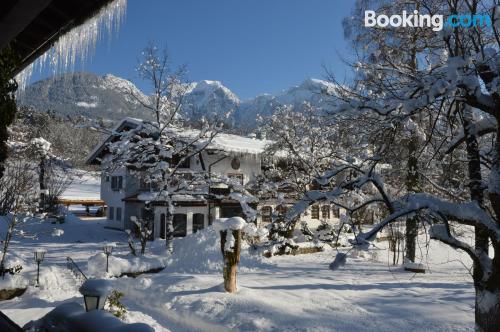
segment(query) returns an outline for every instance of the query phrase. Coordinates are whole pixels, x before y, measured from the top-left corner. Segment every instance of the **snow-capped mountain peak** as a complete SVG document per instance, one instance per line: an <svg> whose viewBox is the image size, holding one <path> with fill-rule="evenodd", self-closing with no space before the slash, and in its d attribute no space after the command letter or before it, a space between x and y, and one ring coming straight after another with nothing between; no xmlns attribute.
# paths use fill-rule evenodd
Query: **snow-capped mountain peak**
<svg viewBox="0 0 500 332"><path fill-rule="evenodd" d="M33 106L42 110L51 109L65 115L81 115L92 118L100 117L112 120L120 120L127 116L145 118L151 117L151 112L145 109L137 99L138 96L144 103L148 103L148 97L130 81L111 74L100 76L90 73L73 73L58 76L37 82L26 88L25 92L20 97L20 104ZM244 130L252 130L255 126L258 115L265 117L274 113L277 107L284 105L294 105L299 106L307 102L318 108L325 109L333 107L325 92L335 91L335 85L327 81L316 79L307 79L300 84L275 95L263 94L252 99L242 100L228 88L219 81L209 80L204 80L187 84L183 90L186 94L183 101L182 111L184 116L193 120L215 117L221 118L231 111L232 115L228 118L229 123Z"/></svg>

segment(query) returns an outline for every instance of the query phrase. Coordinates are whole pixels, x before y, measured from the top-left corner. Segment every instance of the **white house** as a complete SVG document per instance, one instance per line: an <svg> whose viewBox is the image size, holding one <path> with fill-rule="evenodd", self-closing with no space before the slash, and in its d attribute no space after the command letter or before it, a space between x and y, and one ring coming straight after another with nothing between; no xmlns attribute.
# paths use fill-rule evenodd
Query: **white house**
<svg viewBox="0 0 500 332"><path fill-rule="evenodd" d="M215 175L236 179L244 185L253 180L262 172L261 155L269 141L227 134L218 134L202 152L193 156L183 163L179 173L188 175L194 172L206 172L208 176ZM221 217L244 216L239 202L228 198L229 188L222 183L220 186L212 186L206 195L196 195L178 194L172 196L175 208L173 217L174 229L174 236L181 237L208 226L217 218ZM133 228L132 216L143 216L147 212L144 208L147 195L151 189L136 175L124 168L114 170L111 174L102 173L101 182L101 199L107 204L107 219L108 227L124 230ZM311 222L311 227L318 226L321 219L338 219L338 209L327 204L312 206L310 210L302 219ZM165 223L167 208L160 202L154 202L154 238L165 237ZM87 160L88 164L100 165L105 160L111 157L106 145L115 137L111 135L95 148ZM277 202L273 200L267 200L254 207L260 211L257 224L271 222L271 215L277 207ZM125 118L115 127L114 132L120 132L132 129L140 124L142 120L131 118ZM290 200L289 205L294 203Z"/></svg>

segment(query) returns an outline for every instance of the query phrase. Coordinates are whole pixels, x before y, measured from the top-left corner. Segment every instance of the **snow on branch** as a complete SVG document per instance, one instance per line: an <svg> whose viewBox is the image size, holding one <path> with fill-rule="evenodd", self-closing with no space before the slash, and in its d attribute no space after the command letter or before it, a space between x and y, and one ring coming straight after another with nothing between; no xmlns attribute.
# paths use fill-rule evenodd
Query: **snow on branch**
<svg viewBox="0 0 500 332"><path fill-rule="evenodd" d="M469 134L475 135L479 137L491 133L496 132L497 127L497 123L495 119L491 117L485 117L470 125ZM451 153L455 148L465 141L466 137L463 128L462 128L451 141L448 146L446 150L447 154Z"/></svg>
<svg viewBox="0 0 500 332"><path fill-rule="evenodd" d="M436 197L425 194L413 194L408 196L401 202L401 208L387 217L376 225L369 231L365 233L360 233L357 238L357 242L360 243L373 240L376 234L383 228L389 224L396 221L400 218L408 215L416 213L422 210L426 210L440 218L445 217L449 220L472 226L481 225L485 226L492 237L496 239L500 239L500 231L496 226L495 222L490 215L479 206L476 202L458 203L448 202Z"/></svg>

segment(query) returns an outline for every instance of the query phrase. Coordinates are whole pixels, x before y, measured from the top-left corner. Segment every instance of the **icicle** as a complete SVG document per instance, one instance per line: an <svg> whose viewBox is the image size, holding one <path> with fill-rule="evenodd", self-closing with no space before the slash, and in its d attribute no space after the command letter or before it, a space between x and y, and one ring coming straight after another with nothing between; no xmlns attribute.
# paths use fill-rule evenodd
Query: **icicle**
<svg viewBox="0 0 500 332"><path fill-rule="evenodd" d="M50 49L19 73L15 78L18 83L20 92L25 88L34 71L38 69L40 73L47 63L55 74L74 69L77 59L83 63L93 54L98 40L102 37L103 30L107 31L109 39L119 28L125 14L126 8L127 0L115 0L104 7L101 11L81 25L73 29L59 38Z"/></svg>

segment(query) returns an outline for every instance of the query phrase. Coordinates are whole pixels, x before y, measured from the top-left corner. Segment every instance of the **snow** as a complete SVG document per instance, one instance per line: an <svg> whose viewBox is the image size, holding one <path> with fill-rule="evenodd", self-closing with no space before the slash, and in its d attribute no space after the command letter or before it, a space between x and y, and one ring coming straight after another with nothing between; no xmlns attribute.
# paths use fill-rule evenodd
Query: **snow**
<svg viewBox="0 0 500 332"><path fill-rule="evenodd" d="M28 325L30 331L39 329L64 332L69 331L90 332L106 330L108 332L150 332L154 331L151 327L142 323L126 324L111 314L102 310L96 310L85 312L83 307L79 304L72 302L60 305L50 312L44 317L38 321L32 322Z"/></svg>
<svg viewBox="0 0 500 332"><path fill-rule="evenodd" d="M241 260L238 267L238 293L228 294L221 289L223 260L220 248L220 235L212 226L184 238L174 239L175 252L165 258L166 269L158 273L141 275L136 278L112 278L107 280L112 288L125 293L122 301L128 310L125 321L129 323L145 323L153 327L155 331L281 331L285 330L302 331L404 331L409 330L474 331L474 290L469 271L472 262L466 255L436 241L431 241L428 247L424 238L418 242L419 258L416 262L424 264L429 273L416 275L389 265L393 255L387 250L387 242L376 242L364 256L341 250L346 256L346 264L333 271L328 266L335 260L338 252L325 246L325 251L313 254L265 258L255 253L246 241L242 241ZM23 225L24 235L16 234L12 243L12 252L24 262L22 274L31 283L25 294L15 299L0 302L0 309L21 326L32 320L40 318L59 305L74 302L83 310L83 297L78 291L81 284L65 266L67 256L71 257L89 277L93 260L100 260L100 268L105 257L101 250L104 244L115 242L117 246L109 259L127 257L128 251L126 233L104 228L105 220L81 221L70 214L65 223L57 226L65 232L59 237L51 237L53 225L33 220ZM40 288L32 287L36 272L32 249L37 247L47 249L47 254L40 267ZM165 241L148 242L145 258L163 255ZM5 231L5 225L0 224L0 232Z"/></svg>
<svg viewBox="0 0 500 332"><path fill-rule="evenodd" d="M230 152L242 153L255 154L259 154L263 152L267 145L268 145L272 142L268 140L251 139L251 138L229 134L218 134L212 141L208 147L212 149L218 149Z"/></svg>
<svg viewBox="0 0 500 332"><path fill-rule="evenodd" d="M21 275L16 274L12 275L8 273L6 273L4 277L0 277L0 290L10 290L19 288L23 288L27 287L28 283L28 280Z"/></svg>
<svg viewBox="0 0 500 332"><path fill-rule="evenodd" d="M483 134L494 132L496 129L497 124L495 119L492 117L486 116L479 119L470 125L469 132L472 134L480 136L485 135ZM448 145L447 151L450 152L457 146L465 140L465 134L463 128L461 128Z"/></svg>
<svg viewBox="0 0 500 332"><path fill-rule="evenodd" d="M407 269L418 270L425 270L425 266L421 263L417 263L409 261L405 261L403 265L403 267Z"/></svg>
<svg viewBox="0 0 500 332"><path fill-rule="evenodd" d="M220 82L218 81L203 80L196 83L189 92L189 93L197 96L196 103L199 106L208 104L208 100L214 97L214 94L220 94L219 90L221 90L223 95L231 102L237 105L241 102L238 97Z"/></svg>
<svg viewBox="0 0 500 332"><path fill-rule="evenodd" d="M122 301L128 310L126 323L142 322L152 326L157 331L269 331L273 330L318 331L368 331L379 330L390 331L413 330L474 331L474 290L467 267L471 264L468 258L437 242L431 242L428 259L423 261L432 272L424 275L415 275L388 265L389 254L384 248L374 249L372 255L356 258L351 252L345 265L334 272L328 268L337 253L331 250L308 255L290 256L277 256L270 259L254 255L249 245L243 240L238 277L238 294L226 294L221 290L223 261L220 249L220 234L210 227L182 239L174 239L174 253L167 257L165 269L161 273L140 275L136 278L120 278L108 279L111 286L125 294ZM65 233L55 239L50 236L51 224L28 222L24 229L26 234L35 235L34 239L16 236L11 247L27 262L25 267L28 279L33 279L36 268L33 259L33 247L47 248L46 258L41 266L41 288L29 287L25 295L12 300L0 302L0 310L21 325L41 317L58 305L69 302L83 303L83 298L78 291L79 283L64 265L66 256L71 256L84 271L89 274L88 258L99 253L102 264L102 245L116 241L117 247L110 258L127 254L126 234L104 228L104 221L83 222L71 216L66 223L59 226ZM147 255L158 255L165 242L157 241L148 246Z"/></svg>
<svg viewBox="0 0 500 332"><path fill-rule="evenodd" d="M175 239L174 244L175 252L167 258L167 265L165 271L177 273L208 273L221 274L223 267L223 259L220 244L220 234L213 227L209 227L194 234L189 235L184 239ZM265 258L251 254L249 245L243 241L241 250L240 267L240 271L250 271L259 268L269 266Z"/></svg>
<svg viewBox="0 0 500 332"><path fill-rule="evenodd" d="M239 217L233 217L229 218L220 218L215 220L213 224L213 226L214 230L218 231L237 230L241 230L245 227L247 223L246 222L243 218Z"/></svg>
<svg viewBox="0 0 500 332"><path fill-rule="evenodd" d="M108 296L111 291L111 287L109 282L107 280L99 279L90 279L85 281L82 285L79 290L82 295L88 295L105 297Z"/></svg>
<svg viewBox="0 0 500 332"><path fill-rule="evenodd" d="M100 199L100 184L101 186L100 174L97 172L87 172L78 170L74 170L72 176L73 180L69 187L65 190L61 196L61 198L66 199Z"/></svg>
<svg viewBox="0 0 500 332"><path fill-rule="evenodd" d="M88 263L88 270L90 275L96 277L119 276L125 273L132 273L149 271L150 270L165 267L165 263L166 259L165 256L140 256L136 257L131 255L110 255L108 259L108 273L106 273L106 255L103 253L99 253L89 258Z"/></svg>
<svg viewBox="0 0 500 332"><path fill-rule="evenodd" d="M77 106L85 108L96 108L98 104L97 102L92 102L90 103L82 101L80 101L75 103Z"/></svg>
<svg viewBox="0 0 500 332"><path fill-rule="evenodd" d="M200 139L197 143L200 147L204 146L208 143L207 149L220 150L237 154L247 153L245 154L257 155L261 154L268 145L272 144L272 141L268 140L263 140L235 135L231 134L219 133L209 142L205 139ZM175 135L181 139L191 141L200 136L200 131L195 129L169 128L171 134ZM140 125L142 120L130 117L126 117L118 124L114 128L113 132L117 132L126 123L130 123L136 125ZM98 151L99 151L109 142L110 138L109 137L100 143L91 154L87 162L90 162L92 158L96 156Z"/></svg>

